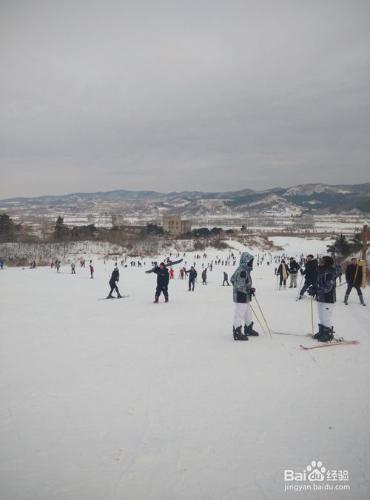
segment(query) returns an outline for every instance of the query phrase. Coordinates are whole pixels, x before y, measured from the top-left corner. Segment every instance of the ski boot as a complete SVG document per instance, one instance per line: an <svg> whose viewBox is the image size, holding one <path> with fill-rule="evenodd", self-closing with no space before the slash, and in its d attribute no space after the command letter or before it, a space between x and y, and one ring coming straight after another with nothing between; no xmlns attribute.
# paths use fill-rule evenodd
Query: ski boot
<svg viewBox="0 0 370 500"><path fill-rule="evenodd" d="M334 339L333 331L333 327L330 328L323 325L319 325L319 333L313 338L315 338L320 342L328 342Z"/></svg>
<svg viewBox="0 0 370 500"><path fill-rule="evenodd" d="M122 298L122 295L119 293L118 292L117 298Z"/></svg>
<svg viewBox="0 0 370 500"><path fill-rule="evenodd" d="M159 299L159 297L157 296L155 296L155 299L153 303L158 303Z"/></svg>
<svg viewBox="0 0 370 500"><path fill-rule="evenodd" d="M167 295L165 298L165 303L168 303L169 301L169 299Z"/></svg>
<svg viewBox="0 0 370 500"><path fill-rule="evenodd" d="M318 327L319 325L319 331L311 337L314 339L318 339L318 337L322 334L323 330L323 325L319 324Z"/></svg>
<svg viewBox="0 0 370 500"><path fill-rule="evenodd" d="M259 333L254 330L253 327L254 322L251 322L250 325L244 325L244 335L247 336L259 336Z"/></svg>
<svg viewBox="0 0 370 500"><path fill-rule="evenodd" d="M233 327L233 334L234 340L240 340L247 341L249 340L247 336L242 334L242 326L238 326L240 327Z"/></svg>
<svg viewBox="0 0 370 500"><path fill-rule="evenodd" d="M364 306L366 306L365 301L364 303L364 299L362 293L359 297L361 305Z"/></svg>
<svg viewBox="0 0 370 500"><path fill-rule="evenodd" d="M347 305L348 305L348 296L349 298L348 294L345 294L344 300L344 304Z"/></svg>

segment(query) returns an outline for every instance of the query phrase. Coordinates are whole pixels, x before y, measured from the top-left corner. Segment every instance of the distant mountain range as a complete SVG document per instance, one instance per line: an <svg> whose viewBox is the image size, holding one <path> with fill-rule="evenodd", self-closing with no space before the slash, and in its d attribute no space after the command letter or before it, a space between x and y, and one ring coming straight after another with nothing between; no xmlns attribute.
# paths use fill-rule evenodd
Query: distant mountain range
<svg viewBox="0 0 370 500"><path fill-rule="evenodd" d="M15 198L0 200L0 211L18 211L41 215L47 213L122 213L125 217L158 216L162 214L178 214L189 217L206 216L269 214L273 213L299 215L306 212L319 213L343 213L347 212L370 213L370 183L351 185L304 184L286 188L276 188L260 191L248 189L228 192L208 192L192 191L161 193L153 191L138 191L118 190L106 192L84 193L77 193L58 196L46 196L27 198Z"/></svg>

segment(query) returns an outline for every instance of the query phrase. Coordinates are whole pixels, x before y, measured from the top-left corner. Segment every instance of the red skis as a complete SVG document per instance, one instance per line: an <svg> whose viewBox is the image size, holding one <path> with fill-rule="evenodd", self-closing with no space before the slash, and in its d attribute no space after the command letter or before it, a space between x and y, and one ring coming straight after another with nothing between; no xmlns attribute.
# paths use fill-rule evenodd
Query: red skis
<svg viewBox="0 0 370 500"><path fill-rule="evenodd" d="M323 344L308 347L306 346L300 345L301 350L309 350L334 346L343 345L355 345L359 344L359 341L355 340L343 340L341 341L336 341L325 343L321 343Z"/></svg>

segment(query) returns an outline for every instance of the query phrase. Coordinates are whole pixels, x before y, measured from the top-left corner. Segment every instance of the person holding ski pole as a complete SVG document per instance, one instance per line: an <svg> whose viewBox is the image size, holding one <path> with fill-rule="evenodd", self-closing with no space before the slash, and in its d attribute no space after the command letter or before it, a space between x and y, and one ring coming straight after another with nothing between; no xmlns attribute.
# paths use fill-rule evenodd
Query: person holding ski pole
<svg viewBox="0 0 370 500"><path fill-rule="evenodd" d="M358 294L359 299L361 304L364 306L366 305L364 301L363 295L360 287L363 281L363 268L362 261L358 261L356 258L352 258L350 263L347 267L345 274L347 285L347 289L345 294L344 303L346 305L348 305L348 299L353 287L355 288Z"/></svg>
<svg viewBox="0 0 370 500"><path fill-rule="evenodd" d="M117 298L121 298L122 297L120 293L118 288L117 283L119 280L119 270L116 264L112 273L109 283L111 289L108 296L107 295L107 299L109 299L113 298L112 293L114 291L116 291L117 297Z"/></svg>
<svg viewBox="0 0 370 500"><path fill-rule="evenodd" d="M318 269L318 265L317 261L311 253L307 257L304 270L301 269L301 274L305 276L305 281L298 298L299 300L303 298L304 294L311 286L316 287Z"/></svg>
<svg viewBox="0 0 370 500"><path fill-rule="evenodd" d="M222 286L225 286L225 282L227 286L230 286L230 284L228 280L228 274L227 272L223 272L223 282Z"/></svg>
<svg viewBox="0 0 370 500"><path fill-rule="evenodd" d="M249 336L258 336L259 334L253 329L252 312L250 303L255 292L255 290L252 286L251 272L253 268L253 256L246 251L241 254L239 266L233 274L230 280L233 286L233 300L235 304L233 327L233 334L234 340L238 340L247 341ZM244 323L244 331L242 331L243 327Z"/></svg>
<svg viewBox="0 0 370 500"><path fill-rule="evenodd" d="M334 328L332 324L332 318L334 307L336 300L336 281L337 275L333 258L329 256L325 256L320 259L317 276L316 284L311 285L308 290L309 295L316 296L319 320L319 331L312 337L321 342L328 342L334 339Z"/></svg>

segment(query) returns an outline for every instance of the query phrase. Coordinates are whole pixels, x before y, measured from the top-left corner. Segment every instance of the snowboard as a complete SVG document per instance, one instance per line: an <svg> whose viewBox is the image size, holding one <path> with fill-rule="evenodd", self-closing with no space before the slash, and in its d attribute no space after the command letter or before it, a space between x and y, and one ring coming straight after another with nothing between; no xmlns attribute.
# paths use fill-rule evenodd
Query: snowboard
<svg viewBox="0 0 370 500"><path fill-rule="evenodd" d="M358 345L360 341L354 340L333 340L335 341L319 344L321 345L310 346L306 346L300 345L301 350L310 350L314 349L323 348L341 345Z"/></svg>

